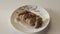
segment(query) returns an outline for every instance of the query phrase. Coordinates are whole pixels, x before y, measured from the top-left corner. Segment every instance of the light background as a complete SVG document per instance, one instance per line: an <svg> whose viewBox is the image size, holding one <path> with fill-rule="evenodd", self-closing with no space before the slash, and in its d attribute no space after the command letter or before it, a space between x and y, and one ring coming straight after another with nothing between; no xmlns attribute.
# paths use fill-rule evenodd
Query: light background
<svg viewBox="0 0 60 34"><path fill-rule="evenodd" d="M25 33L19 32L19 33L12 29L10 25L10 17L13 11L22 5L26 4L30 4L34 5L41 6L47 10L50 15L51 19L49 26L44 30L40 32L36 33L33 34L60 34L60 0L0 0L0 34L27 34Z"/></svg>

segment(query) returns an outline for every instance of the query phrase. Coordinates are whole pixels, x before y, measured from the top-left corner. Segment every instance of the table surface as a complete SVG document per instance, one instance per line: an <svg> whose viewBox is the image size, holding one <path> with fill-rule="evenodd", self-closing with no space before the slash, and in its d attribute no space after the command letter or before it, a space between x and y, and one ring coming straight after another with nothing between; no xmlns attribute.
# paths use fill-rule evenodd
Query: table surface
<svg viewBox="0 0 60 34"><path fill-rule="evenodd" d="M50 15L51 18L50 23L47 28L40 32L36 33L33 34L60 34L60 0L0 0L0 34L28 34L26 33L19 32L19 33L11 28L10 23L10 17L13 11L22 5L30 4L34 5L41 6L47 10Z"/></svg>

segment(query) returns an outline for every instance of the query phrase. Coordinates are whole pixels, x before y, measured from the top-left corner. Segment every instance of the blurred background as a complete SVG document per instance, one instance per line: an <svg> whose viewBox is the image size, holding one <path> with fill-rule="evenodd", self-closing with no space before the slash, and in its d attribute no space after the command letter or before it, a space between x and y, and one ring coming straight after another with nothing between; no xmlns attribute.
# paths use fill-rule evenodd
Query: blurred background
<svg viewBox="0 0 60 34"><path fill-rule="evenodd" d="M35 34L60 34L60 0L0 0L0 34L28 34L26 33L19 32L19 33L12 29L10 25L10 18L13 11L22 5L28 5L29 4L34 5L41 6L47 10L50 15L51 18L50 23L47 28L46 27L43 31L36 33L32 33Z"/></svg>

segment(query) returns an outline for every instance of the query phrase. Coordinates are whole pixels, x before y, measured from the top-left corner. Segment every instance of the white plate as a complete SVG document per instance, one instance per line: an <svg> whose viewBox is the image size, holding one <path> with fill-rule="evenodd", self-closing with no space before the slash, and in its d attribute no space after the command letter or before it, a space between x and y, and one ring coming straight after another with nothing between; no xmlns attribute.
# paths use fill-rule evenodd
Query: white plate
<svg viewBox="0 0 60 34"><path fill-rule="evenodd" d="M34 5L24 5L24 6L29 8L29 10L32 10L33 13L35 13L43 18L43 24L42 24L42 27L39 28L38 29L34 29L34 28L29 27L28 25L24 24L24 22L19 22L16 20L16 17L17 17L18 13L15 12L20 12L20 9L21 7L18 8L18 9L17 9L13 13L11 17L11 23L14 29L18 31L26 32L26 33L35 33L36 32L42 31L43 29L45 29L48 25L50 20L50 17L48 13L45 9L39 6L34 6ZM23 7L23 6L22 6Z"/></svg>

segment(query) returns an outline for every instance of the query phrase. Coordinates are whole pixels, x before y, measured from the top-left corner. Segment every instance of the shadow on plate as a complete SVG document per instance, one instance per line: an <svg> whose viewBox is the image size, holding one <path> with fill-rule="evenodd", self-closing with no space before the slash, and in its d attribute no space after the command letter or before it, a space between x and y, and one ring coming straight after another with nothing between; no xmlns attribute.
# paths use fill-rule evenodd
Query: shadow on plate
<svg viewBox="0 0 60 34"><path fill-rule="evenodd" d="M41 32L33 33L33 34L47 34L47 32L49 31L50 28L50 22L48 26L44 30L40 31ZM50 21L51 22L51 21Z"/></svg>

